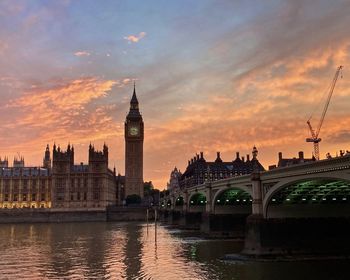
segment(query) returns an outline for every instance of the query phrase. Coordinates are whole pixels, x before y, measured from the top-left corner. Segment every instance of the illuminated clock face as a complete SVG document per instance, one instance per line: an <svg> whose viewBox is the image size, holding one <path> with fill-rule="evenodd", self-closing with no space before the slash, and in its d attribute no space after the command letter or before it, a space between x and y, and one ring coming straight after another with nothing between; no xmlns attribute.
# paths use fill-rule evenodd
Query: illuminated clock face
<svg viewBox="0 0 350 280"><path fill-rule="evenodd" d="M137 136L139 134L139 130L138 127L132 126L131 128L130 126L129 132L131 136Z"/></svg>

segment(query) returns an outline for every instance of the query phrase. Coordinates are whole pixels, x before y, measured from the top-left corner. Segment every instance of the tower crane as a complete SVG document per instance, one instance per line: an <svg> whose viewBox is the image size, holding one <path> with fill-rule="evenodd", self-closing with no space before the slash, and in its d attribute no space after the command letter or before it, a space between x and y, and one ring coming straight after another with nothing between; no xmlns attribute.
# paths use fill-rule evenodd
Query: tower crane
<svg viewBox="0 0 350 280"><path fill-rule="evenodd" d="M335 75L331 83L330 88L322 114L318 125L316 131L312 128L311 122L312 114L310 117L307 122L307 124L311 134L311 137L307 138L306 137L306 142L312 142L314 145L314 157L318 160L320 159L319 150L319 142L321 142L321 138L319 138L319 134L326 114L333 92L338 78L343 66L339 66L336 71Z"/></svg>

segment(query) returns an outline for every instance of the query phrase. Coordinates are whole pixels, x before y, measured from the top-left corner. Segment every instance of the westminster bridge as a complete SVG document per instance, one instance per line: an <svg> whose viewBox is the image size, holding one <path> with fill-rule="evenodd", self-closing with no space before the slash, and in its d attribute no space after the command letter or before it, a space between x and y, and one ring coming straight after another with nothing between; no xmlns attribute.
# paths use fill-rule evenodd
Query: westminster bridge
<svg viewBox="0 0 350 280"><path fill-rule="evenodd" d="M302 248L306 243L308 247L318 247L320 243L326 242L330 249L340 248L348 250L344 243L350 233L350 155L344 156L280 168L214 181L209 181L204 184L182 190L178 190L163 198L161 202L163 211L170 218L170 222L177 222L188 227L194 227L198 226L205 232L223 232L227 234L240 232L245 238L245 252L266 254L283 250L290 252L291 248ZM335 240L340 244L335 244Z"/></svg>

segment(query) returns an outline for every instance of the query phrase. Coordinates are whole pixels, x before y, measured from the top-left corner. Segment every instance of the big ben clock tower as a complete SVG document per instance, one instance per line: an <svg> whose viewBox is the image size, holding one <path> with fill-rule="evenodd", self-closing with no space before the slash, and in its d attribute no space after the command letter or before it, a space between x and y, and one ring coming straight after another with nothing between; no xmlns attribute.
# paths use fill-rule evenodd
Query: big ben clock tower
<svg viewBox="0 0 350 280"><path fill-rule="evenodd" d="M139 104L136 96L135 85L132 97L130 103L130 109L125 122L125 190L125 196L136 194L143 198L144 194L143 179L143 151L144 129L144 125L142 117L139 111Z"/></svg>

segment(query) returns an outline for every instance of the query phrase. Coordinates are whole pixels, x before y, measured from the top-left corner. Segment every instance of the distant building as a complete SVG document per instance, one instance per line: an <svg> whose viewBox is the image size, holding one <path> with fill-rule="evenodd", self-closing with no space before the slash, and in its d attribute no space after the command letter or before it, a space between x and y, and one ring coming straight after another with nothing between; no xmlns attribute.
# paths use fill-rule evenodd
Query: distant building
<svg viewBox="0 0 350 280"><path fill-rule="evenodd" d="M202 151L199 156L198 153L195 157L188 161L188 165L185 172L182 175L180 181L180 188L186 188L202 184L208 181L213 181L252 173L254 171L265 171L264 167L260 163L257 158L258 152L255 146L252 152L252 158L251 160L248 154L246 160L244 157L240 158L239 153L236 153L236 157L233 161L227 162L223 162L220 156L220 152L217 152L217 157L214 162L210 162L206 161Z"/></svg>
<svg viewBox="0 0 350 280"><path fill-rule="evenodd" d="M283 158L282 152L279 152L279 158L277 167L285 167L302 163L315 161L316 160L315 157L309 158L305 158L304 156L304 152L300 151L297 158L296 157L292 158Z"/></svg>
<svg viewBox="0 0 350 280"><path fill-rule="evenodd" d="M180 182L182 174L177 168L176 166L172 172L171 171L169 182L167 185L167 190L171 191L170 192L178 190L180 187Z"/></svg>

